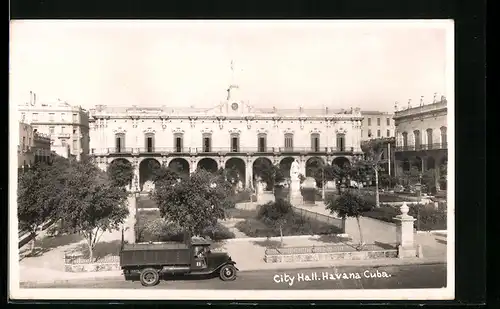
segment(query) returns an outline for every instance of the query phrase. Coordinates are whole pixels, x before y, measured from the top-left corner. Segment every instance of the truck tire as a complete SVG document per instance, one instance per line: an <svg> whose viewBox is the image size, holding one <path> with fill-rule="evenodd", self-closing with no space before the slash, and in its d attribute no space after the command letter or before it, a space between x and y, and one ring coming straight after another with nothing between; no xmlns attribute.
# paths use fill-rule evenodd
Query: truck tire
<svg viewBox="0 0 500 309"><path fill-rule="evenodd" d="M141 271L140 276L140 281L143 286L147 286L148 287L157 285L159 282L160 278L158 270L151 268L146 268Z"/></svg>
<svg viewBox="0 0 500 309"><path fill-rule="evenodd" d="M229 264L225 265L220 269L220 279L224 281L231 281L235 280L237 275L237 271L235 267L233 265Z"/></svg>

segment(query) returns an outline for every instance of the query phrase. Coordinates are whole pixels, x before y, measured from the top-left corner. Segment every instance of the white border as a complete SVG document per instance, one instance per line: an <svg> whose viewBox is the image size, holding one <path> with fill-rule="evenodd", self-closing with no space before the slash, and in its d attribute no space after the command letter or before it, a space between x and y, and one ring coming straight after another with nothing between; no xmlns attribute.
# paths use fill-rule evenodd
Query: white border
<svg viewBox="0 0 500 309"><path fill-rule="evenodd" d="M447 55L446 76L447 80L446 91L448 103L448 166L453 168L448 169L448 204L447 265L447 287L440 289L410 289L394 290L390 289L372 290L335 290L335 294L330 290L266 290L260 291L252 290L252 294L245 290L233 290L229 293L223 290L175 290L175 293L170 293L166 290L154 290L142 289L138 290L118 289L20 289L19 284L20 269L18 257L19 253L17 246L18 241L17 206L17 146L19 139L18 121L19 117L15 102L9 102L10 131L9 140L9 239L9 298L14 299L59 299L63 300L86 299L106 300L110 299L131 300L167 300L171 299L200 300L208 299L227 300L275 299L290 300L346 300L434 300L455 299L455 258L454 254L455 244L454 199L455 169L455 127L454 108L455 102L454 89L454 22L450 20L392 20L388 21L376 20L323 21L318 20L302 21L224 21L168 21L142 20L133 22L134 26L138 25L151 27L166 26L174 23L179 26L192 26L193 24L214 23L224 26L230 23L235 23L256 26L284 26L297 25L301 27L327 26L344 27L366 27L368 23L372 26L389 26L402 25L423 28L433 28L440 27L447 30ZM99 21L99 26L122 26L131 25L130 21ZM34 20L29 23L59 23L63 21ZM96 20L78 21L79 24L91 24ZM24 21L14 21L19 24Z"/></svg>

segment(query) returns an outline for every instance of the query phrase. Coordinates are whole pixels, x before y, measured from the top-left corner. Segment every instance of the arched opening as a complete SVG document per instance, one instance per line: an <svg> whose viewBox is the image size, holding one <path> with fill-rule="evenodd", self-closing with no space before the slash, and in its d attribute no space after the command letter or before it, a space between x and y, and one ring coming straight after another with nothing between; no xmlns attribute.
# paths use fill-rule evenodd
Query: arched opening
<svg viewBox="0 0 500 309"><path fill-rule="evenodd" d="M336 165L342 168L349 167L350 165L350 160L345 157L337 157L332 161L332 165Z"/></svg>
<svg viewBox="0 0 500 309"><path fill-rule="evenodd" d="M433 157L428 157L426 161L426 166L427 170L435 169L435 161Z"/></svg>
<svg viewBox="0 0 500 309"><path fill-rule="evenodd" d="M295 159L292 157L285 157L287 158L283 158L280 162L280 167L283 172L285 178L290 178L290 171L291 165Z"/></svg>
<svg viewBox="0 0 500 309"><path fill-rule="evenodd" d="M244 160L243 160L239 158L229 158L231 159L227 160L225 164L226 174L227 179L234 185L240 186L241 188L246 186L245 180L246 178L246 168Z"/></svg>
<svg viewBox="0 0 500 309"><path fill-rule="evenodd" d="M441 142L441 148L446 149L447 149L447 127L444 126L440 128Z"/></svg>
<svg viewBox="0 0 500 309"><path fill-rule="evenodd" d="M190 168L189 163L186 159L180 158L174 158L169 162L168 167L172 170L176 172L180 175L187 176L189 176Z"/></svg>
<svg viewBox="0 0 500 309"><path fill-rule="evenodd" d="M316 175L317 170L321 169L325 163L324 160L318 157L310 157L306 162L306 177L314 177L315 173Z"/></svg>
<svg viewBox="0 0 500 309"><path fill-rule="evenodd" d="M139 165L139 184L141 191L148 190L146 189L151 189L152 183L153 182L154 170L160 168L161 164L155 159L151 158L147 158L147 159L142 160L140 164ZM145 188L145 184L147 184L147 188Z"/></svg>
<svg viewBox="0 0 500 309"><path fill-rule="evenodd" d="M409 159L405 158L402 162L402 168L404 172L409 172L410 170L410 163Z"/></svg>
<svg viewBox="0 0 500 309"><path fill-rule="evenodd" d="M107 168L107 172L108 176L113 183L118 186L123 187L132 184L134 173L133 167L130 161L126 159L122 158L117 158L110 163Z"/></svg>
<svg viewBox="0 0 500 309"><path fill-rule="evenodd" d="M197 165L197 169L202 169L211 172L215 173L218 169L218 165L216 161L214 159L210 158L204 158L200 160Z"/></svg>
<svg viewBox="0 0 500 309"><path fill-rule="evenodd" d="M258 178L266 184L266 190L272 190L273 180L272 169L273 171L273 164L271 160L267 158L263 157L259 157L254 161L252 166L254 187L256 187Z"/></svg>
<svg viewBox="0 0 500 309"><path fill-rule="evenodd" d="M444 156L439 162L439 176L440 174L439 185L441 190L446 190L447 188L447 166L448 162L447 160L447 156Z"/></svg>
<svg viewBox="0 0 500 309"><path fill-rule="evenodd" d="M417 170L418 172L422 172L422 165L423 161L422 158L418 157L414 157L416 158L412 161L412 167L410 168Z"/></svg>

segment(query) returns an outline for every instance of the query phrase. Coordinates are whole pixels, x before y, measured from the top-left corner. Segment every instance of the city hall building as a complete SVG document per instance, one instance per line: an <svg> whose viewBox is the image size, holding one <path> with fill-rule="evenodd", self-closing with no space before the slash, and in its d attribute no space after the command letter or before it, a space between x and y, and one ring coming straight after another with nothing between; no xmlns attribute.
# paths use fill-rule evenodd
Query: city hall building
<svg viewBox="0 0 500 309"><path fill-rule="evenodd" d="M238 94L239 86L230 85L226 100L211 108L197 108L141 107L137 106L123 107L97 106L89 111L90 121L91 155L101 169L106 170L109 164L115 160L121 160L133 166L135 173L141 187L151 176L151 165L147 162L155 161L164 166L174 166L186 174L201 168L214 171L221 168L237 168L244 187L253 187L253 166L261 160L265 160L269 163L282 165L287 171L293 160L298 160L303 175L309 176L309 167L323 163L343 165L362 155L360 146L361 138L361 129L363 117L359 109L353 109L346 111L335 111L327 108L313 109L300 108L294 109L262 109L253 107Z"/></svg>

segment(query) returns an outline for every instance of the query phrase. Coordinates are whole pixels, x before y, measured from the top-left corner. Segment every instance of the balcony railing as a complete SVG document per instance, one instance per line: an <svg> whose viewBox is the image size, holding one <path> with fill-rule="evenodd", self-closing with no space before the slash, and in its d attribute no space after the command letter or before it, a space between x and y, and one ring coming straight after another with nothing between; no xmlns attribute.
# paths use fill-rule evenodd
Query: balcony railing
<svg viewBox="0 0 500 309"><path fill-rule="evenodd" d="M417 151L430 150L434 150L447 149L447 143L435 143L431 144L413 145L401 146L397 146L395 150L400 152L405 151Z"/></svg>

